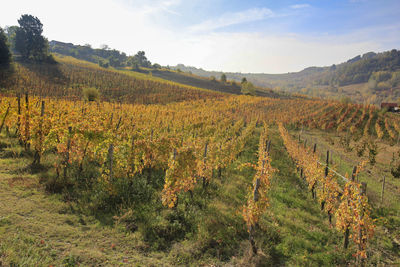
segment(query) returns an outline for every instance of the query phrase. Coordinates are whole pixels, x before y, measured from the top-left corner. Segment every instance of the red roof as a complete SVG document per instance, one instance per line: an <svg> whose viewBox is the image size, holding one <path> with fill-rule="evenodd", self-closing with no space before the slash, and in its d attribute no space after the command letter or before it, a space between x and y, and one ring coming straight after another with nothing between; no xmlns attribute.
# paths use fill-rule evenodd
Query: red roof
<svg viewBox="0 0 400 267"><path fill-rule="evenodd" d="M398 104L396 103L381 103L381 108L388 107L394 107L392 108L397 107L398 107Z"/></svg>

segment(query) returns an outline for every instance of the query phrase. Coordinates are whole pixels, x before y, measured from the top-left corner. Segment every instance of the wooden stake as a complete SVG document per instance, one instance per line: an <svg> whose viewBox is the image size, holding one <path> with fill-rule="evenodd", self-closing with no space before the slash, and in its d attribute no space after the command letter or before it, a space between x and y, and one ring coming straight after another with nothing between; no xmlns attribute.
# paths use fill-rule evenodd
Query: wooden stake
<svg viewBox="0 0 400 267"><path fill-rule="evenodd" d="M354 166L353 169L352 174L352 178L351 176L352 181L355 181L356 176L357 172L357 166Z"/></svg>
<svg viewBox="0 0 400 267"><path fill-rule="evenodd" d="M2 120L2 122L0 126L0 134L1 132L3 127L7 116L8 116L9 112L9 110L11 105L9 102L9 104L6 111L4 116Z"/></svg>
<svg viewBox="0 0 400 267"><path fill-rule="evenodd" d="M113 159L114 145L111 143L109 146L108 153L108 158L109 172L109 176L110 182L113 178Z"/></svg>
<svg viewBox="0 0 400 267"><path fill-rule="evenodd" d="M382 188L381 195L381 203L380 203L382 207L383 203L384 196L385 184L385 176L383 176Z"/></svg>
<svg viewBox="0 0 400 267"><path fill-rule="evenodd" d="M18 94L17 97L17 109L18 115L17 122L17 126L15 134L19 133L18 134L19 138L21 144L20 131L20 123L21 107L20 94Z"/></svg>
<svg viewBox="0 0 400 267"><path fill-rule="evenodd" d="M68 135L67 146L67 147L65 159L64 176L63 174L64 178L65 179L66 179L68 166L69 166L69 151L71 146L71 142L72 128L70 125L68 128L69 137Z"/></svg>

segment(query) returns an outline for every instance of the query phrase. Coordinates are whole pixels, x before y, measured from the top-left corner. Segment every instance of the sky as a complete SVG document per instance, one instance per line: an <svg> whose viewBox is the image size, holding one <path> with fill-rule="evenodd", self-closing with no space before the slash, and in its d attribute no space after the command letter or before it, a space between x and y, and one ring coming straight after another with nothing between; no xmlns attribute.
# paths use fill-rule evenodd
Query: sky
<svg viewBox="0 0 400 267"><path fill-rule="evenodd" d="M48 39L77 44L90 44L94 47L99 47L103 44L131 55L141 50L145 51L149 60L164 65L175 65L180 63L205 69L228 72L279 73L295 72L311 66L327 66L343 62L355 56L371 51L380 52L393 49L400 49L400 0L311 0L307 1L281 0L238 0L73 0L12 0L0 8L0 27L19 25L17 21L22 14L30 14L39 18L44 26L44 34Z"/></svg>

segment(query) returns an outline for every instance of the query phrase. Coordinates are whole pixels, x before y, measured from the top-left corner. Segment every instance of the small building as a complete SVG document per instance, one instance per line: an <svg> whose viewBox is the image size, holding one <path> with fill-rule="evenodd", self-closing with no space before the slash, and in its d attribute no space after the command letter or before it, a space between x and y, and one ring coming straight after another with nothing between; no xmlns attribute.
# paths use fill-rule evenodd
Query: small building
<svg viewBox="0 0 400 267"><path fill-rule="evenodd" d="M390 112L400 112L399 107L397 103L381 103L381 109L387 108L386 109Z"/></svg>

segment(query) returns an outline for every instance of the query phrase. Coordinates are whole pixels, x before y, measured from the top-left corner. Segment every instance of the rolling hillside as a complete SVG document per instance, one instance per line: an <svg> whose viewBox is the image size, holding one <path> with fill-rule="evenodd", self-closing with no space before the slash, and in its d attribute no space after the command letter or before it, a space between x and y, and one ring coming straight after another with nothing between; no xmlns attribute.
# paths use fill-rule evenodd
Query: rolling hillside
<svg viewBox="0 0 400 267"><path fill-rule="evenodd" d="M128 58L125 53L122 53L116 50L102 49L96 49L86 46L75 45L71 43L66 43L55 41L51 41L49 44L52 52L62 56L65 56L92 63L87 65L99 69L96 64L103 66L104 62L109 62L111 66L110 69L123 71L126 74L135 76L145 77L152 79L151 76L160 78L165 81L170 81L179 84L221 92L233 94L241 94L241 88L240 84L233 82L222 82L199 75L172 70L168 68L162 68L156 64L150 65L146 67L140 67L132 68L129 64ZM258 96L279 97L283 97L283 96L267 88L256 88L256 93ZM103 70L108 70L109 66L100 68ZM143 76L143 74L149 74L148 76Z"/></svg>
<svg viewBox="0 0 400 267"><path fill-rule="evenodd" d="M96 88L100 93L100 98L105 101L114 101L128 103L148 104L161 103L165 104L171 102L192 100L210 98L220 98L224 96L224 93L217 92L196 87L185 85L144 74L130 71L117 70L112 68L104 69L93 63L63 56L56 56L57 64L49 64L15 63L13 74L1 81L3 89L3 93L9 95L28 92L35 95L57 97L66 97L72 99L82 99L84 88Z"/></svg>
<svg viewBox="0 0 400 267"><path fill-rule="evenodd" d="M343 63L326 67L310 67L298 72L281 74L225 73L228 79L239 81L244 77L258 86L273 88L280 91L293 92L306 94L312 96L327 98L339 99L343 97L348 97L353 101L358 103L377 104L383 102L396 101L400 96L400 57L400 51L393 49L393 50L381 53L375 53L371 52L357 56ZM213 76L219 77L223 72L208 71L180 64L172 68L192 73L200 76L209 77Z"/></svg>

